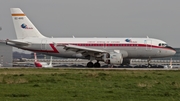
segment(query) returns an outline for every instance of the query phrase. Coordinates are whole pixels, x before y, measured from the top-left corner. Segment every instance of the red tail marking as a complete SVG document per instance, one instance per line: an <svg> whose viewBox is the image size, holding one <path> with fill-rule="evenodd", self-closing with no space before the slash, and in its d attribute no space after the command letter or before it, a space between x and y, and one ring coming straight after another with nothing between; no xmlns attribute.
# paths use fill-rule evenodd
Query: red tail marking
<svg viewBox="0 0 180 101"><path fill-rule="evenodd" d="M57 49L55 48L54 44L50 44L51 48L52 48L54 53L59 53Z"/></svg>

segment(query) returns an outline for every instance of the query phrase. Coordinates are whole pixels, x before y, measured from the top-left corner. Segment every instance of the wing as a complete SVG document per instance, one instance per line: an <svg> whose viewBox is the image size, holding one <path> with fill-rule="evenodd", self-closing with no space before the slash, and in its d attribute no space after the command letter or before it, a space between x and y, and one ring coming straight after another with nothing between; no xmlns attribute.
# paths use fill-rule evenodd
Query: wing
<svg viewBox="0 0 180 101"><path fill-rule="evenodd" d="M66 51L73 51L77 53L81 53L82 55L86 57L89 56L99 57L103 55L103 53L106 53L108 51L97 49L89 48L80 46L72 45L65 45L64 48Z"/></svg>

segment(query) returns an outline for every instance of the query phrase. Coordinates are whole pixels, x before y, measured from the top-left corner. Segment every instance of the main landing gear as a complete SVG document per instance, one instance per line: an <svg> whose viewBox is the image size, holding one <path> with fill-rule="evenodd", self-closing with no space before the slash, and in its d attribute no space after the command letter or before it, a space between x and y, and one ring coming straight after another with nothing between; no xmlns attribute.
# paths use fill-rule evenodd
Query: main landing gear
<svg viewBox="0 0 180 101"><path fill-rule="evenodd" d="M150 64L151 60L151 58L150 58L147 60L148 64L148 68L149 68L153 65Z"/></svg>
<svg viewBox="0 0 180 101"><path fill-rule="evenodd" d="M91 68L92 67L101 67L100 63L99 62L98 60L97 62L93 64L93 62L89 62L87 63L87 67Z"/></svg>
<svg viewBox="0 0 180 101"><path fill-rule="evenodd" d="M93 65L93 62L88 62L87 65L87 67L93 67L94 63Z"/></svg>

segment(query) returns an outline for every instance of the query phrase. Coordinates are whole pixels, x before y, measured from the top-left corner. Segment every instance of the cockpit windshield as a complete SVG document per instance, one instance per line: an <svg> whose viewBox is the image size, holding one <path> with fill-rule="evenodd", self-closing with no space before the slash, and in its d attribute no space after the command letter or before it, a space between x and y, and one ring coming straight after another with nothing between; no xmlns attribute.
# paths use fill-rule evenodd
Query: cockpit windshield
<svg viewBox="0 0 180 101"><path fill-rule="evenodd" d="M159 46L165 47L169 45L165 43L159 43Z"/></svg>
<svg viewBox="0 0 180 101"><path fill-rule="evenodd" d="M173 50L176 51L176 50L167 44L165 43L159 43L159 46L162 47L168 48Z"/></svg>

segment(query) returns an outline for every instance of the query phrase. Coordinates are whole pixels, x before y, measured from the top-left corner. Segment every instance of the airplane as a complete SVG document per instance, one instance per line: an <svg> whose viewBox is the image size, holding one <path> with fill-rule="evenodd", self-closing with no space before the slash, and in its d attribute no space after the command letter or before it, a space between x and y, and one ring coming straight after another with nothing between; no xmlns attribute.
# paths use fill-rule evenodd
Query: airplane
<svg viewBox="0 0 180 101"><path fill-rule="evenodd" d="M43 68L46 68L53 67L52 62L52 55L50 58L50 63L49 64L45 62L39 62L37 59L36 53L34 53L34 65L39 68L45 67Z"/></svg>
<svg viewBox="0 0 180 101"><path fill-rule="evenodd" d="M152 57L153 58L157 58L166 57L174 55L176 51L164 41L158 39L146 37L144 38L79 38L75 37L71 38L55 38L51 37L51 38L45 36L41 34L28 18L23 12L20 8L11 8L11 12L12 18L14 25L17 38L18 39L8 39L3 41L8 45L25 50L42 53L47 55L68 58L75 58L88 59L87 67L101 67L101 65L98 61L101 61L109 65L119 65L130 64L130 60L133 59L148 59L148 64ZM96 60L97 62L93 63L93 60Z"/></svg>

